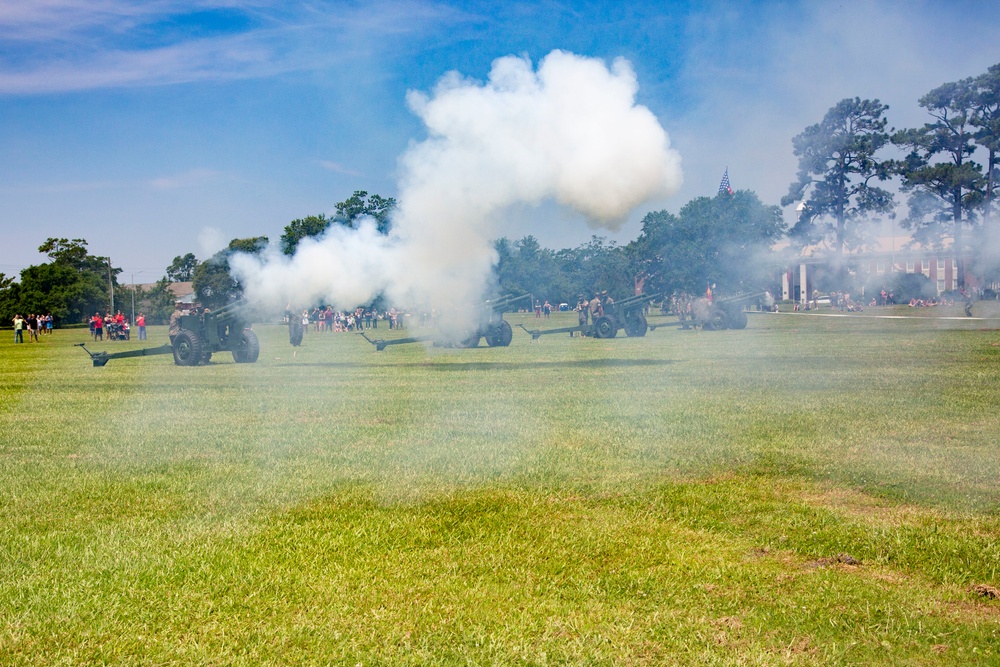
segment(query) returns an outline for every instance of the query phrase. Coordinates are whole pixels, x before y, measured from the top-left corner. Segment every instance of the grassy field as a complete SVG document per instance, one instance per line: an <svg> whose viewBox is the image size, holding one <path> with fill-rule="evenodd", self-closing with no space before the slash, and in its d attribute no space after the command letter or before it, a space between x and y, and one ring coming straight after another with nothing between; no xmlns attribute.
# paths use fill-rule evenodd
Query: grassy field
<svg viewBox="0 0 1000 667"><path fill-rule="evenodd" d="M9 331L0 348L0 665L140 664L531 665L564 664L653 665L941 665L1000 664L1000 601L983 594L1000 585L1000 320L860 317L753 314L745 331L704 332L660 329L641 339L592 340L554 334L534 342L518 328L511 347L455 350L409 345L378 351L354 334L309 335L294 353L279 325L257 325L263 348L257 365L236 365L223 353L208 367L176 368L169 356L114 361L98 369L72 343L88 340L85 331L63 331L37 345L13 345ZM165 329L151 328L149 345L165 343ZM955 309L925 309L920 315L962 315ZM96 349L139 347L132 342L97 344ZM877 313L916 314L906 307Z"/></svg>

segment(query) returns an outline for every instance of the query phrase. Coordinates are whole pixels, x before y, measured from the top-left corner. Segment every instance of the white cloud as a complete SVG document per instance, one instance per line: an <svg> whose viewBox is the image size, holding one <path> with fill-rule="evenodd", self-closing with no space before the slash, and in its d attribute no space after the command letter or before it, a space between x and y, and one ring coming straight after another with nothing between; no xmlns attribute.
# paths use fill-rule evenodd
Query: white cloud
<svg viewBox="0 0 1000 667"><path fill-rule="evenodd" d="M403 35L439 28L450 22L464 20L461 12L433 3L409 2L359 6L333 5L290 6L279 2L209 2L169 0L138 2L122 0L10 0L0 4L0 40L17 44L17 49L0 49L0 94L33 94L106 88L268 77L287 72L321 69L353 59L364 59L373 50L397 44ZM204 31L180 29L172 23L205 13L214 13L203 21Z"/></svg>
<svg viewBox="0 0 1000 667"><path fill-rule="evenodd" d="M363 174L355 170L349 168L337 162L326 160L317 160L316 163L325 170L344 175L353 176L363 176Z"/></svg>
<svg viewBox="0 0 1000 667"><path fill-rule="evenodd" d="M218 171L201 168L197 168L176 174L154 178L148 181L148 185L154 189L159 190L168 190L200 186L211 182L217 179L224 174Z"/></svg>

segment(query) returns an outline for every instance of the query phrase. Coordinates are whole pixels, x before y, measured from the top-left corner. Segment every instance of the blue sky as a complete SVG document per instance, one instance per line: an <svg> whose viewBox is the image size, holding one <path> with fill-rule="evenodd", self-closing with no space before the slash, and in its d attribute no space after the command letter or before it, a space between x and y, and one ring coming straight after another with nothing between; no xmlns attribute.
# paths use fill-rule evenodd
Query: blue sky
<svg viewBox="0 0 1000 667"><path fill-rule="evenodd" d="M87 239L92 254L107 255L125 271L122 282L156 280L175 255L193 252L201 258L229 238L262 235L277 239L290 219L327 212L357 189L395 196L400 154L425 135L404 101L408 90L428 91L449 70L473 79L485 79L493 59L512 54L538 61L555 48L607 61L623 56L633 64L639 83L638 102L653 110L683 158L685 184L678 195L637 209L615 239L625 243L638 233L641 216L654 209L676 210L693 197L714 194L727 165L734 188L752 188L768 203L776 203L796 174L790 139L843 97L876 97L889 104L889 122L898 128L926 122L916 99L939 84L980 73L1000 60L1000 15L993 2L532 2L213 2L206 0L3 0L0 11L0 271L10 275L44 259L36 249L49 236ZM544 205L511 216L508 237L533 234L550 247L576 246L595 232L572 215Z"/></svg>

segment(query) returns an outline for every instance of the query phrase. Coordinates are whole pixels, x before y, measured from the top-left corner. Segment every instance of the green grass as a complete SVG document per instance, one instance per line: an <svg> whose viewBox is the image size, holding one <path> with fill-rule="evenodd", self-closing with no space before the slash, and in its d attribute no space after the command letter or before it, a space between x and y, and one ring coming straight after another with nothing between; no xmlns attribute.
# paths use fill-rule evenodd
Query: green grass
<svg viewBox="0 0 1000 667"><path fill-rule="evenodd" d="M511 348L455 350L409 345L378 351L353 334L312 335L294 352L282 327L261 324L262 358L254 365L236 365L223 353L208 367L178 368L168 356L118 360L96 369L72 343L86 341L86 331L63 331L37 345L0 345L0 664L606 664L625 665L1000 664L1000 602L974 594L973 585L1000 586L1000 335L983 321L754 314L744 331L707 332L660 329L641 339L592 340L553 335L533 342L518 328ZM166 331L151 327L149 346L164 343ZM112 351L141 345L106 342L95 347Z"/></svg>

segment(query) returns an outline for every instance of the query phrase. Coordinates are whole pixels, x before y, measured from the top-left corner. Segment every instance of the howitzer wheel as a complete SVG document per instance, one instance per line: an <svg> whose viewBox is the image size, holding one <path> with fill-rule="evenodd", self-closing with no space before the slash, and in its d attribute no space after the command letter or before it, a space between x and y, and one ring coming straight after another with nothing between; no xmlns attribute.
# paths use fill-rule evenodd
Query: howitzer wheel
<svg viewBox="0 0 1000 667"><path fill-rule="evenodd" d="M741 308L731 310L728 314L728 326L732 329L745 329L748 323L747 314Z"/></svg>
<svg viewBox="0 0 1000 667"><path fill-rule="evenodd" d="M513 336L511 326L506 320L502 320L486 338L487 342L489 346L501 346L505 347L510 345Z"/></svg>
<svg viewBox="0 0 1000 667"><path fill-rule="evenodd" d="M606 339L613 338L617 335L618 329L617 325L614 320L607 316L602 316L595 321L593 327L594 337L601 339Z"/></svg>
<svg viewBox="0 0 1000 667"><path fill-rule="evenodd" d="M174 338L172 347L175 364L181 366L192 366L197 365L202 361L204 353L204 347L202 339L195 332L188 330L181 330Z"/></svg>
<svg viewBox="0 0 1000 667"><path fill-rule="evenodd" d="M255 363L258 359L260 350L258 338L252 330L247 329L242 332L238 345L232 351L235 363Z"/></svg>
<svg viewBox="0 0 1000 667"><path fill-rule="evenodd" d="M704 330L725 330L728 326L728 319L725 312L719 308L713 308L710 313L708 319L704 322L702 326Z"/></svg>
<svg viewBox="0 0 1000 667"><path fill-rule="evenodd" d="M480 332L474 332L465 338L460 340L456 343L456 347L463 348L473 348L478 347L481 337Z"/></svg>
<svg viewBox="0 0 1000 667"><path fill-rule="evenodd" d="M646 318L641 313L633 318L626 319L624 330L629 337L641 337L645 336L648 330L648 324Z"/></svg>

